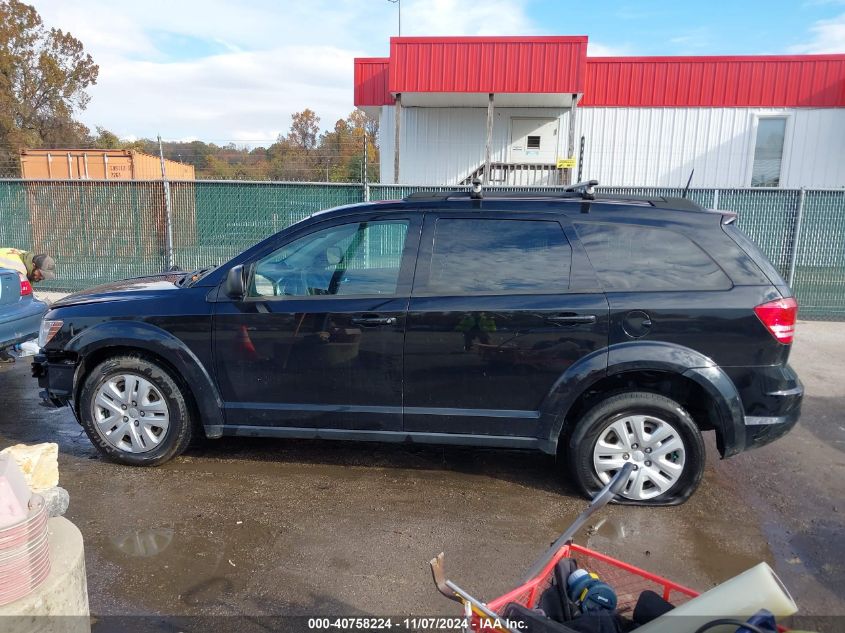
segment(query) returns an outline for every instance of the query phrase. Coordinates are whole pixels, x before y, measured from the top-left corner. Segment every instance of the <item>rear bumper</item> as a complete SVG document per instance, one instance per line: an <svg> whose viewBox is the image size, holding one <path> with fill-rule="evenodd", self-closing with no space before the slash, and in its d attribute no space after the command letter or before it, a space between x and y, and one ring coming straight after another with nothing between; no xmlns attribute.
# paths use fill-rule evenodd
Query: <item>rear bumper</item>
<svg viewBox="0 0 845 633"><path fill-rule="evenodd" d="M750 368L727 368L726 370L736 386L743 404L744 414L745 450L765 445L785 435L796 425L800 417L804 388L793 369L788 365Z"/></svg>
<svg viewBox="0 0 845 633"><path fill-rule="evenodd" d="M46 313L48 308L46 304L37 300L33 300L23 305L22 309L16 309L8 314L0 315L0 350L32 339L37 338L42 317Z"/></svg>
<svg viewBox="0 0 845 633"><path fill-rule="evenodd" d="M800 400L795 409L790 413L782 416L768 417L756 417L746 416L746 450L764 445L773 442L788 433L798 422L800 415Z"/></svg>

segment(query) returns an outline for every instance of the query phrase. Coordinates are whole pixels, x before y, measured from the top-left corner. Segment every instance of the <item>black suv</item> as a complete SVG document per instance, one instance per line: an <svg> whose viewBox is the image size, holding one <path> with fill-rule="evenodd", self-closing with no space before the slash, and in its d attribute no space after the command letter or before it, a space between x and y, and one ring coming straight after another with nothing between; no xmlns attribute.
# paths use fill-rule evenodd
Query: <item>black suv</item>
<svg viewBox="0 0 845 633"><path fill-rule="evenodd" d="M798 420L804 388L787 362L798 308L785 281L735 224L734 214L709 211L685 199L636 199L593 195L589 188L557 194L419 193L400 200L346 206L319 213L280 232L217 268L121 281L71 295L54 304L44 319L34 373L52 404L69 404L93 443L106 457L125 464L154 466L181 454L194 434L392 441L535 449L557 456L589 495L628 461L636 466L623 495L632 503L671 504L686 501L701 479L706 455L701 433L713 430L723 458L771 441L786 433Z"/></svg>

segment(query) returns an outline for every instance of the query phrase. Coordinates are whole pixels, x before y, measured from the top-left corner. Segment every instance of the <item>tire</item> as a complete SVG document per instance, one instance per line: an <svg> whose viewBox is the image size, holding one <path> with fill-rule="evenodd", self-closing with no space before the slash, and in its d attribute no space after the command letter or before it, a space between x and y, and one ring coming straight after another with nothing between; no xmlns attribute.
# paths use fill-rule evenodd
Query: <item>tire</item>
<svg viewBox="0 0 845 633"><path fill-rule="evenodd" d="M701 433L689 413L678 403L667 397L652 392L626 392L603 399L587 411L577 424L568 442L567 458L572 476L583 494L591 498L612 476L627 461L633 461L637 470L632 474L628 484L618 498L619 502L642 505L675 505L685 502L699 486L705 466L705 449Z"/></svg>
<svg viewBox="0 0 845 633"><path fill-rule="evenodd" d="M188 400L187 388L182 386L168 371L157 363L142 356L120 355L103 361L86 376L80 395L78 411L80 422L94 446L110 461L133 466L157 466L181 454L190 443L194 426Z"/></svg>

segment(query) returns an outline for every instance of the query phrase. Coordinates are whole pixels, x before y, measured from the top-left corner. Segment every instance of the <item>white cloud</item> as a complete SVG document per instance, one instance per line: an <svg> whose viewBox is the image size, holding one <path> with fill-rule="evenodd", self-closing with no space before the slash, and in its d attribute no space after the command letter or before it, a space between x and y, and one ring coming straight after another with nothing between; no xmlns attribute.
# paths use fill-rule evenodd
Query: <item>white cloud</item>
<svg viewBox="0 0 845 633"><path fill-rule="evenodd" d="M789 51L793 53L818 54L831 53L845 53L845 12L836 17L815 22L809 30L813 38L804 43L789 47Z"/></svg>
<svg viewBox="0 0 845 633"><path fill-rule="evenodd" d="M167 139L195 138L243 144L267 143L289 128L291 113L310 107L317 112L326 128L353 110L353 57L389 55L389 37L396 34L397 6L384 0L312 0L308 2L259 0L246 3L223 0L151 0L133 3L96 0L32 0L47 25L64 29L79 38L100 66L100 80L90 91L93 100L79 118L92 129L100 125L124 137L152 137L160 132ZM536 33L536 27L526 15L525 0L491 0L479 6L460 0L402 0L402 35L479 35ZM206 48L193 56L179 49L165 50L169 43L182 37Z"/></svg>

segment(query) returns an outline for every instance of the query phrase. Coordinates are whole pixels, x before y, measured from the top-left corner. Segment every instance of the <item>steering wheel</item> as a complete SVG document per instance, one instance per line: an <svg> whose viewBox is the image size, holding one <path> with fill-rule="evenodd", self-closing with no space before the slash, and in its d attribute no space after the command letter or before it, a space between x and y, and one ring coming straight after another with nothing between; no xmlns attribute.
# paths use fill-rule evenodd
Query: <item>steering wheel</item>
<svg viewBox="0 0 845 633"><path fill-rule="evenodd" d="M274 296L309 296L309 287L307 279L307 272L300 270L296 271L291 271L277 279L273 284L273 290Z"/></svg>

